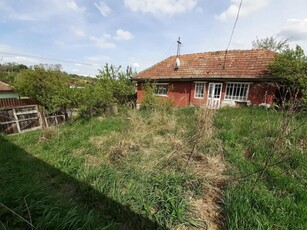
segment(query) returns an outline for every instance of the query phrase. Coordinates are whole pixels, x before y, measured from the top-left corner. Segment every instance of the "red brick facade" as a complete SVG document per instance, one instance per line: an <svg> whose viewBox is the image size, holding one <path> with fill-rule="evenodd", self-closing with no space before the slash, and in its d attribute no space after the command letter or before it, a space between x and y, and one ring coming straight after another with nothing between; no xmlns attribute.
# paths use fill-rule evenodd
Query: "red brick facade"
<svg viewBox="0 0 307 230"><path fill-rule="evenodd" d="M173 82L169 82L168 86L168 90L166 98L172 102L174 106L179 107L184 107L192 105L204 106L207 104L209 83L222 83L222 89L220 101L221 107L229 105L229 106L233 106L236 104L236 100L225 100L226 88L226 82L216 81L206 81L204 94L203 98L194 98L195 90L195 81L175 81ZM267 104L272 104L273 102L276 89L273 85L266 83L249 83L248 95L246 103L254 105ZM141 105L143 97L142 85L143 83L139 82L137 86L137 103ZM159 97L165 97L163 96L156 96Z"/></svg>

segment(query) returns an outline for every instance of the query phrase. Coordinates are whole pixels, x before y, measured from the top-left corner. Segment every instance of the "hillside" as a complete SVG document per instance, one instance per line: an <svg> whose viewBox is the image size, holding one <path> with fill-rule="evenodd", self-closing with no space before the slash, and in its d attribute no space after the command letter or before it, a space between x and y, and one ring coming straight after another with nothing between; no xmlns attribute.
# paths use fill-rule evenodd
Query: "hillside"
<svg viewBox="0 0 307 230"><path fill-rule="evenodd" d="M223 109L216 111L190 108L186 109L154 111L126 111L115 117L100 117L70 122L56 129L49 129L13 136L0 136L0 188L0 222L6 229L31 229L31 225L39 229L208 229L306 229L307 203L306 180L307 155L306 157L307 133L306 113L297 115L255 108Z"/></svg>

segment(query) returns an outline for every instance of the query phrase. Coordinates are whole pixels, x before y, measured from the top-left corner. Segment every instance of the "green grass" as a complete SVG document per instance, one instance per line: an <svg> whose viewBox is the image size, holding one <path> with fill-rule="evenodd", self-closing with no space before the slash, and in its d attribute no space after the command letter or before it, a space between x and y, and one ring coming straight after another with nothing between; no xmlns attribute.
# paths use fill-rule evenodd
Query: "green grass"
<svg viewBox="0 0 307 230"><path fill-rule="evenodd" d="M237 109L226 108L220 110L214 124L219 128L219 138L222 140L225 157L232 167L228 170L230 175L230 181L225 192L225 211L229 229L307 229L307 192L306 188L307 170L306 142L307 132L307 114L297 115L255 108ZM266 168L261 176L259 175L266 162L273 166Z"/></svg>
<svg viewBox="0 0 307 230"><path fill-rule="evenodd" d="M0 188L0 202L10 209L0 207L0 219L1 223L9 229L31 229L29 225L12 213L9 209L15 212L33 224L37 229L159 229L182 225L195 226L201 225L191 214L191 208L189 202L189 196L195 194L191 181L197 180L196 176L166 167L162 164L163 158L171 150L166 143L158 143L152 146L151 137L156 136L162 137L172 132L164 129L162 123L169 119L167 114L162 120L149 120L151 114L136 112L135 118L143 118L144 128L158 126L150 135L144 129L141 135L149 135L142 140L127 139L127 133L134 123L142 122L137 120L129 121L126 116L87 119L65 124L57 129L49 129L31 132L13 136L0 136ZM141 152L148 147L156 150L154 154L146 156ZM156 163L161 159L161 165Z"/></svg>
<svg viewBox="0 0 307 230"><path fill-rule="evenodd" d="M206 176L207 172L212 173L218 165L209 165L206 157L203 161L201 156L214 156L223 153L228 163L228 180L223 192L224 218L228 229L307 229L307 196L306 187L307 169L306 144L307 131L306 114L291 117L281 112L254 108L233 109L229 108L222 109L198 122L199 115L194 108L155 112L141 111L129 111L117 117L105 117L86 119L70 122L56 129L41 130L13 136L0 136L0 202L8 208L0 207L0 226L9 229L31 229L30 225L11 211L13 211L31 223L38 229L168 229L182 226L204 228L204 220L200 220L198 212L206 207L196 210L191 201L203 198L212 187L224 180L218 180L219 173L210 178ZM189 165L186 159L192 148L200 124L208 125L203 136L214 136L198 140L195 152ZM260 171L266 162L273 166L268 167L258 179ZM215 131L210 129L210 121L214 118Z"/></svg>

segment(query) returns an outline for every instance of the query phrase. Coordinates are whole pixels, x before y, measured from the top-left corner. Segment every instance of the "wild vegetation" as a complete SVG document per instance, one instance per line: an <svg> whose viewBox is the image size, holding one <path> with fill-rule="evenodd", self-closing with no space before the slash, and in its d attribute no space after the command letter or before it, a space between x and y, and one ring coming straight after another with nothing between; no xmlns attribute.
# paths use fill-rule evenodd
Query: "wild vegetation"
<svg viewBox="0 0 307 230"><path fill-rule="evenodd" d="M272 77L277 78L273 85L278 89L277 98L277 105L281 108L293 109L302 108L306 110L307 106L307 58L305 54L303 49L298 45L296 45L295 49L291 49L288 43L288 39L282 40L278 40L276 35L276 37L269 37L261 39L257 39L251 43L254 49L266 49L274 51L278 53L272 63L268 64L268 69Z"/></svg>
<svg viewBox="0 0 307 230"><path fill-rule="evenodd" d="M229 108L213 111L190 108L177 110L123 110L118 116L89 118L67 123L59 128L47 129L16 136L1 136L0 163L1 186L0 195L1 199L0 216L1 224L7 229L32 229L31 224L39 229L75 229L79 228L100 229L187 229L192 228L207 229L306 229L306 168L307 164L306 149L306 114L295 115L272 110L252 108L233 109Z"/></svg>
<svg viewBox="0 0 307 230"><path fill-rule="evenodd" d="M194 226L203 227L207 224L215 225L218 221L208 215L218 216L219 209L213 203L210 207L212 213L200 206L206 199L202 196L205 189L212 199L218 191L215 185L222 177L221 172L210 172L215 166L221 166L223 171L223 162L218 160L222 157L214 150L217 146L213 145L207 155L202 153L203 145L208 145L211 138L213 114L209 111L200 112L189 109L180 111L157 111L153 113L134 111L130 111L123 116L113 117L101 117L81 120L75 123L69 123L58 129L48 129L23 135L1 138L1 164L5 162L7 167L1 168L1 187L8 188L1 191L1 202L35 226L45 226L49 228L65 229L68 225L74 228L89 226L93 229L103 226L124 226L128 229L144 229L167 228L183 226ZM23 227L30 226L7 209L2 209L1 220L4 226ZM195 133L199 124L202 128L200 133ZM13 183L8 184L11 178L16 178Z"/></svg>
<svg viewBox="0 0 307 230"><path fill-rule="evenodd" d="M38 100L44 108L47 113L51 113L60 112L65 114L77 110L80 117L91 116L103 113L113 105L116 104L126 104L129 100L129 96L133 95L135 90L134 87L133 82L130 81L130 77L134 74L130 67L123 72L120 67L110 66L106 64L96 77L96 78L85 79L81 78L76 82L76 78L74 75L73 77L61 71L59 66L46 66L40 65L30 68L24 69L17 73L13 86L15 86L20 95L29 97Z"/></svg>
<svg viewBox="0 0 307 230"><path fill-rule="evenodd" d="M273 77L279 78L279 81L275 83L278 85L279 92L282 94L282 101L287 103L288 107L292 105L304 107L307 108L307 58L304 53L304 51L299 45L294 49L286 49L281 53L277 55L273 62L269 65L269 69Z"/></svg>
<svg viewBox="0 0 307 230"><path fill-rule="evenodd" d="M235 109L223 109L219 111L215 121L215 125L219 131L219 137L222 142L225 157L230 166L228 171L229 175L228 185L224 194L225 213L229 229L306 229L306 223L307 211L306 207L307 197L306 187L307 171L307 125L306 121L307 117L307 113L299 113L288 111L280 111L249 108L237 110Z"/></svg>

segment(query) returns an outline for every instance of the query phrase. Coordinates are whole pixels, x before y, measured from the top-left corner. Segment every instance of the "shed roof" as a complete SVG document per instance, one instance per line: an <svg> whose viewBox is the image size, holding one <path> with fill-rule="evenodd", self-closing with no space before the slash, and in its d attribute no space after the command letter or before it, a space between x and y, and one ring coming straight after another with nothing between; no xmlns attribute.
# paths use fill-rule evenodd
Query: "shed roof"
<svg viewBox="0 0 307 230"><path fill-rule="evenodd" d="M267 65L273 60L277 53L269 50L261 49L257 49L253 50L233 50L225 52L226 51L221 51L198 53L180 55L178 58L180 59L180 66L176 69L176 56L172 56L160 62L141 72L134 77L135 80L150 79L154 80L161 79L188 79L195 78L199 79L204 78L218 78L245 79L266 78L270 77L268 72Z"/></svg>
<svg viewBox="0 0 307 230"><path fill-rule="evenodd" d="M1 81L0 82L0 92L10 92L15 90L7 84Z"/></svg>

